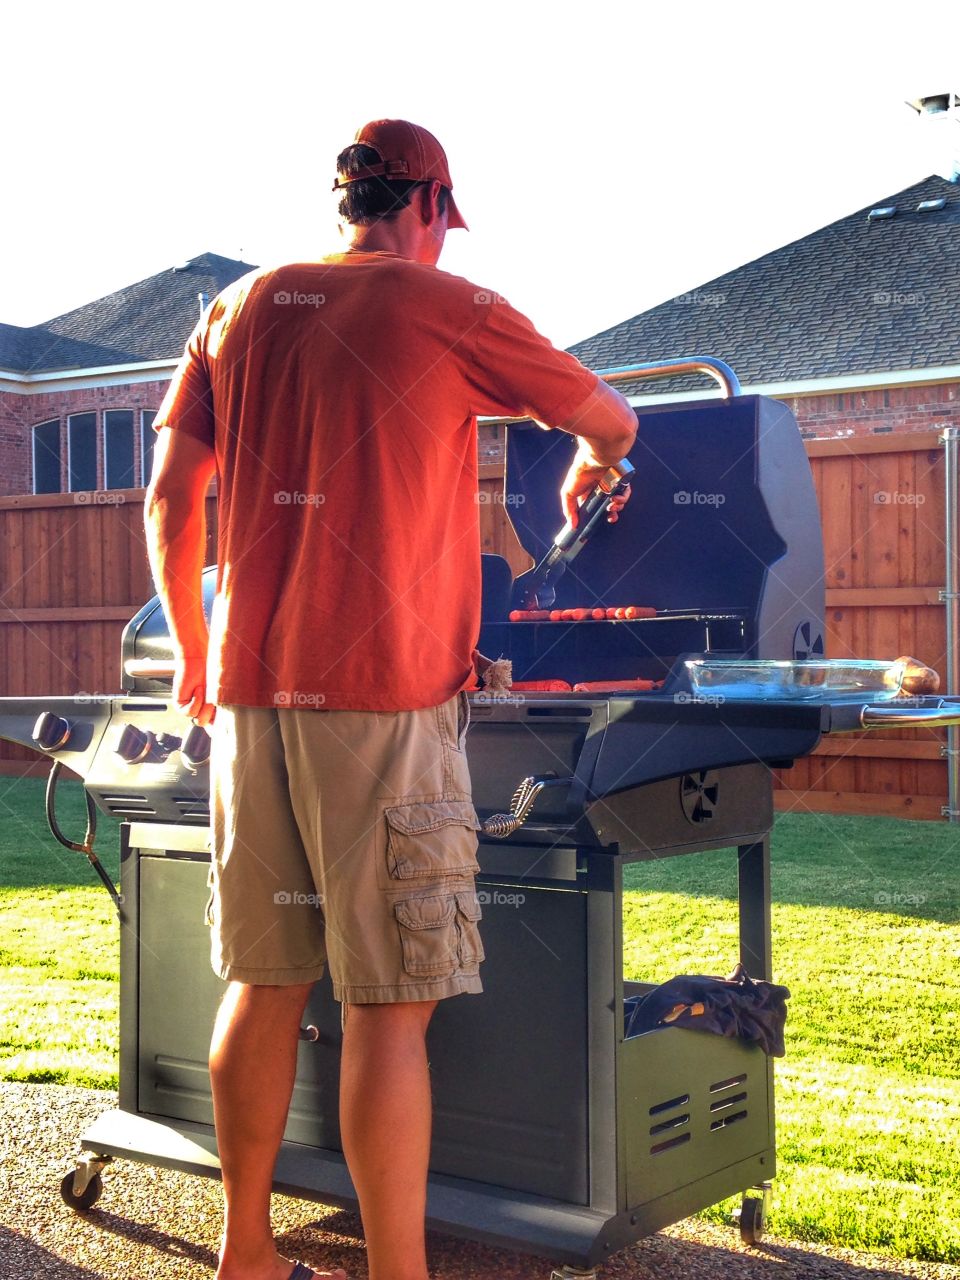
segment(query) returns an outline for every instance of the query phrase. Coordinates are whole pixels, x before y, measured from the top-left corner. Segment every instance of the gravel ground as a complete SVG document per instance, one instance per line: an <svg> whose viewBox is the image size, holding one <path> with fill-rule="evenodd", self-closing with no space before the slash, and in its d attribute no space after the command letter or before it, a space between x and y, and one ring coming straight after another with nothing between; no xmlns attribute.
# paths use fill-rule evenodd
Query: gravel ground
<svg viewBox="0 0 960 1280"><path fill-rule="evenodd" d="M0 1280L85 1280L211 1280L220 1223L221 1192L218 1182L122 1162L105 1171L103 1197L88 1214L75 1214L62 1203L57 1187L75 1155L79 1131L116 1100L107 1093L67 1087L0 1083ZM761 1248L744 1248L734 1231L689 1219L624 1251L600 1269L601 1280L857 1280L884 1272L940 1280L960 1280L960 1267L884 1259L874 1255L765 1238ZM351 1280L365 1280L366 1267L358 1220L346 1212L280 1196L274 1200L274 1220L282 1251L320 1269L344 1266ZM433 1280L550 1280L551 1262L431 1235L429 1251Z"/></svg>

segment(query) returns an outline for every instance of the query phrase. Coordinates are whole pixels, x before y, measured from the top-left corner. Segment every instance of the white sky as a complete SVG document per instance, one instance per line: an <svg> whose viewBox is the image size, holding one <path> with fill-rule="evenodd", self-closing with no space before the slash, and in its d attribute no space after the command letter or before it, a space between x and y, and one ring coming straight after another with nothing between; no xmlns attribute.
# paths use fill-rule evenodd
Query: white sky
<svg viewBox="0 0 960 1280"><path fill-rule="evenodd" d="M336 248L333 159L363 121L387 115L411 118L435 131L448 152L458 202L472 229L450 233L440 265L505 295L557 343L567 346L907 185L937 169L906 98L960 88L960 5L808 0L788 4L689 0L674 4L533 2L365 4L210 2L44 4L9 6L3 20L4 199L0 205L0 321L37 323L207 250L259 264L314 257Z"/></svg>

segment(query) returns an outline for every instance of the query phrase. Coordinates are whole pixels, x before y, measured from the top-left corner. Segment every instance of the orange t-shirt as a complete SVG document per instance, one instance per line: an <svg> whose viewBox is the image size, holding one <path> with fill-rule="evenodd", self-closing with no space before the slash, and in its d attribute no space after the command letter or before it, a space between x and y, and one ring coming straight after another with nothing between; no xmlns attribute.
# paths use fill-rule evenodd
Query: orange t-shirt
<svg viewBox="0 0 960 1280"><path fill-rule="evenodd" d="M437 705L472 683L471 655L480 627L480 563L476 415L530 416L552 426L570 416L594 391L598 379L568 354L558 351L499 296L437 269L384 252L351 253L249 274L217 296L191 338L153 426L185 431L215 448L219 499L218 576L211 631L208 697L221 704L392 711Z"/></svg>

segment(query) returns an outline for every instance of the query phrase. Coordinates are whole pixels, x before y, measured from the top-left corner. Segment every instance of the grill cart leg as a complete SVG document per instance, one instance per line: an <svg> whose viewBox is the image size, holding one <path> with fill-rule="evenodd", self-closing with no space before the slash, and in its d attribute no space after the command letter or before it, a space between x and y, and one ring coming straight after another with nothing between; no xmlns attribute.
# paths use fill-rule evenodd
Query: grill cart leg
<svg viewBox="0 0 960 1280"><path fill-rule="evenodd" d="M739 1224L741 1239L748 1244L758 1244L764 1235L770 1204L772 1188L771 1182L766 1181L750 1189L763 1192L761 1197L744 1196L739 1214Z"/></svg>
<svg viewBox="0 0 960 1280"><path fill-rule="evenodd" d="M584 1270L570 1266L563 1266L562 1268L554 1270L551 1274L551 1280L597 1280L598 1274L596 1269Z"/></svg>
<svg viewBox="0 0 960 1280"><path fill-rule="evenodd" d="M110 1162L111 1157L104 1155L95 1156L81 1153L77 1159L75 1171L66 1175L60 1183L60 1194L66 1204L76 1210L85 1210L91 1208L101 1196L103 1188L101 1176L102 1169Z"/></svg>

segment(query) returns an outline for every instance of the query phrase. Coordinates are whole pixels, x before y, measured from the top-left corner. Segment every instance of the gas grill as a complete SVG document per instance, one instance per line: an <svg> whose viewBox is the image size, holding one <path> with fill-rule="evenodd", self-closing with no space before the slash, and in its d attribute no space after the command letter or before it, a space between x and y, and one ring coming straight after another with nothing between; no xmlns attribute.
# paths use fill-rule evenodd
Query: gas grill
<svg viewBox="0 0 960 1280"><path fill-rule="evenodd" d="M728 848L737 868L740 902L738 959L753 978L771 979L769 834L773 820L772 772L813 750L823 734L871 726L959 723L960 703L939 697L904 697L897 686L861 692L875 672L823 663L823 560L814 487L796 424L784 404L739 394L733 373L716 360L687 361L723 382L726 398L640 408L631 498L615 526L600 522L538 595L501 557L484 556L482 653L511 661L514 686L473 692L467 749L481 831L478 890L484 909L484 997L441 1002L429 1034L435 1113L428 1215L433 1228L552 1257L572 1276L644 1235L731 1195L745 1193L739 1225L746 1240L760 1238L775 1160L772 1065L756 1045L670 1026L626 1038L625 1002L653 987L624 979L622 909L624 869L632 863ZM171 647L163 610L155 597L129 622L122 640L122 693L107 697L0 700L0 737L38 748L85 779L92 830L75 847L90 851L97 809L121 821L120 1101L81 1136L79 1161L61 1189L68 1204L88 1208L100 1194L105 1163L121 1157L215 1176L218 1172L206 1060L210 1031L223 984L210 972L204 915L209 857L208 737L170 702ZM278 1190L355 1208L337 1129L340 1013L325 979L313 993L288 1125L275 1173ZM558 492L575 444L569 437L519 422L509 429L505 503L521 543L539 565L549 558L558 522ZM672 373L674 365L623 371L632 378ZM216 578L212 567L202 575L208 617Z"/></svg>

